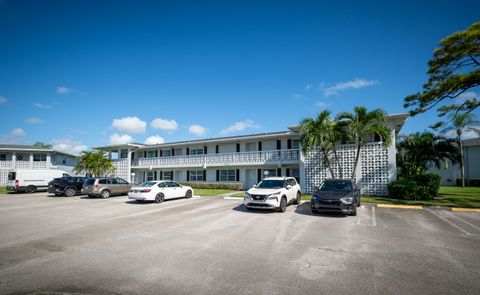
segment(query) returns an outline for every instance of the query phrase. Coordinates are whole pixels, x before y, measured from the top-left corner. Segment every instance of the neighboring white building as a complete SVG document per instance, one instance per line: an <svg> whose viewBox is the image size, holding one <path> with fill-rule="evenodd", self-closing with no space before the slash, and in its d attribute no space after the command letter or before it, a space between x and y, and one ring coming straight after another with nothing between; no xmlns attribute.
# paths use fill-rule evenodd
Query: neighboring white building
<svg viewBox="0 0 480 295"><path fill-rule="evenodd" d="M464 163L464 175L465 179L469 179L480 178L480 138L475 138L463 141ZM441 184L443 185L456 186L456 179L460 179L460 168L458 163L454 165L450 165L445 169L438 169L434 167L430 168L430 172L435 173L441 176Z"/></svg>
<svg viewBox="0 0 480 295"><path fill-rule="evenodd" d="M7 182L8 171L19 168L24 169L59 169L71 173L76 164L76 156L46 148L40 148L28 145L8 144L0 144L0 186L5 186Z"/></svg>
<svg viewBox="0 0 480 295"><path fill-rule="evenodd" d="M153 145L132 144L98 147L97 149L106 151L113 160L117 169L114 174L131 182L142 182L148 180L165 179L183 182L189 181L226 182L242 182L245 188L249 188L265 177L267 171L269 176L291 176L297 178L304 192L310 192L326 178L331 178L330 174L322 164L322 157L320 151L314 151L307 155L301 153L299 141L299 126L291 126L288 131L246 135L176 142ZM360 162L357 173L358 182L361 186L363 193L374 195L383 195L387 193L386 184L396 179L396 149L394 144L385 148L381 143L381 139L372 136L370 142L361 152ZM338 154L341 159L345 175L350 175L353 169L356 151L354 143L347 143L339 146ZM409 114L402 114L388 115L387 119L391 128L394 142L396 135L402 127Z"/></svg>

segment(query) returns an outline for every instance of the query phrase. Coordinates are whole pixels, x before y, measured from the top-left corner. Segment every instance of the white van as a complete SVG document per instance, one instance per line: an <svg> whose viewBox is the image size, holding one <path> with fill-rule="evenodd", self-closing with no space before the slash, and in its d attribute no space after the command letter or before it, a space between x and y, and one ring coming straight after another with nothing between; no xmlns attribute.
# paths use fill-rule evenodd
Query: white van
<svg viewBox="0 0 480 295"><path fill-rule="evenodd" d="M55 178L59 178L65 176L69 176L69 174L63 170L49 169L17 169L15 170L9 171L8 176L7 186L6 187L7 191L24 192L28 193L32 193L38 190L46 190L50 181Z"/></svg>

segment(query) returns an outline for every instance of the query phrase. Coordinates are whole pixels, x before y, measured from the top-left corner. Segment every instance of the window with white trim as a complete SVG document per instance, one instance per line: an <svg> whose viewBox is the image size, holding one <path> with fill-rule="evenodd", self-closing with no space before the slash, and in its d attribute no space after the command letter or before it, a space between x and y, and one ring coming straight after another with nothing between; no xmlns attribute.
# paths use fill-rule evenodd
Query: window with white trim
<svg viewBox="0 0 480 295"><path fill-rule="evenodd" d="M46 161L46 154L34 154L33 156L33 160L36 161Z"/></svg>
<svg viewBox="0 0 480 295"><path fill-rule="evenodd" d="M300 147L300 141L296 139L295 139L293 140L292 141L292 149L299 149Z"/></svg>
<svg viewBox="0 0 480 295"><path fill-rule="evenodd" d="M277 170L275 169L264 169L262 172L262 179L268 177L273 177L277 176L276 174ZM265 172L266 171L268 171L268 175L266 177Z"/></svg>
<svg viewBox="0 0 480 295"><path fill-rule="evenodd" d="M172 156L172 151L170 150L162 150L162 156L164 157L168 157Z"/></svg>
<svg viewBox="0 0 480 295"><path fill-rule="evenodd" d="M6 161L6 154L0 154L0 161Z"/></svg>
<svg viewBox="0 0 480 295"><path fill-rule="evenodd" d="M223 182L234 182L236 179L236 170L220 170L219 173L219 180Z"/></svg>
<svg viewBox="0 0 480 295"><path fill-rule="evenodd" d="M156 150L148 150L147 153L147 158L154 158L156 154L155 151Z"/></svg>
<svg viewBox="0 0 480 295"><path fill-rule="evenodd" d="M204 171L202 170L193 170L195 171L190 171L190 181L204 181Z"/></svg>
<svg viewBox="0 0 480 295"><path fill-rule="evenodd" d="M154 172L152 171L148 171L146 174L146 181L151 181L155 180L154 177Z"/></svg>
<svg viewBox="0 0 480 295"><path fill-rule="evenodd" d="M128 158L128 150L126 149L122 149L121 151L120 158Z"/></svg>
<svg viewBox="0 0 480 295"><path fill-rule="evenodd" d="M193 148L190 150L190 154L193 155L200 155L204 154L204 148Z"/></svg>
<svg viewBox="0 0 480 295"><path fill-rule="evenodd" d="M173 180L173 171L163 171L163 180Z"/></svg>

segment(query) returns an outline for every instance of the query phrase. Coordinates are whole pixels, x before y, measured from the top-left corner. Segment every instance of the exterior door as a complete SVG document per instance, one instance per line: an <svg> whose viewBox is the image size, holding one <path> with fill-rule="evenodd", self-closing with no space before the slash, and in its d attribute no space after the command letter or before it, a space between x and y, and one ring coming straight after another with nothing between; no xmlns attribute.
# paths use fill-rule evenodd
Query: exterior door
<svg viewBox="0 0 480 295"><path fill-rule="evenodd" d="M253 169L247 169L246 172L246 174L244 186L245 186L244 189L247 190L253 187L257 182L257 170Z"/></svg>

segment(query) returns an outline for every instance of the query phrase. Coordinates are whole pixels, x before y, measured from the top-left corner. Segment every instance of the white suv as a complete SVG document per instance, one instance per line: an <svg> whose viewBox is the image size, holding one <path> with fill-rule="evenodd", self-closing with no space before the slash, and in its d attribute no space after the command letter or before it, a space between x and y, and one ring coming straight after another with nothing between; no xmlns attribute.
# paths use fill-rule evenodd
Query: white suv
<svg viewBox="0 0 480 295"><path fill-rule="evenodd" d="M301 200L301 193L300 186L293 177L270 177L262 180L255 186L247 191L244 196L244 204L247 209L274 209L280 212L284 212L288 204L292 203L295 204L299 204Z"/></svg>

